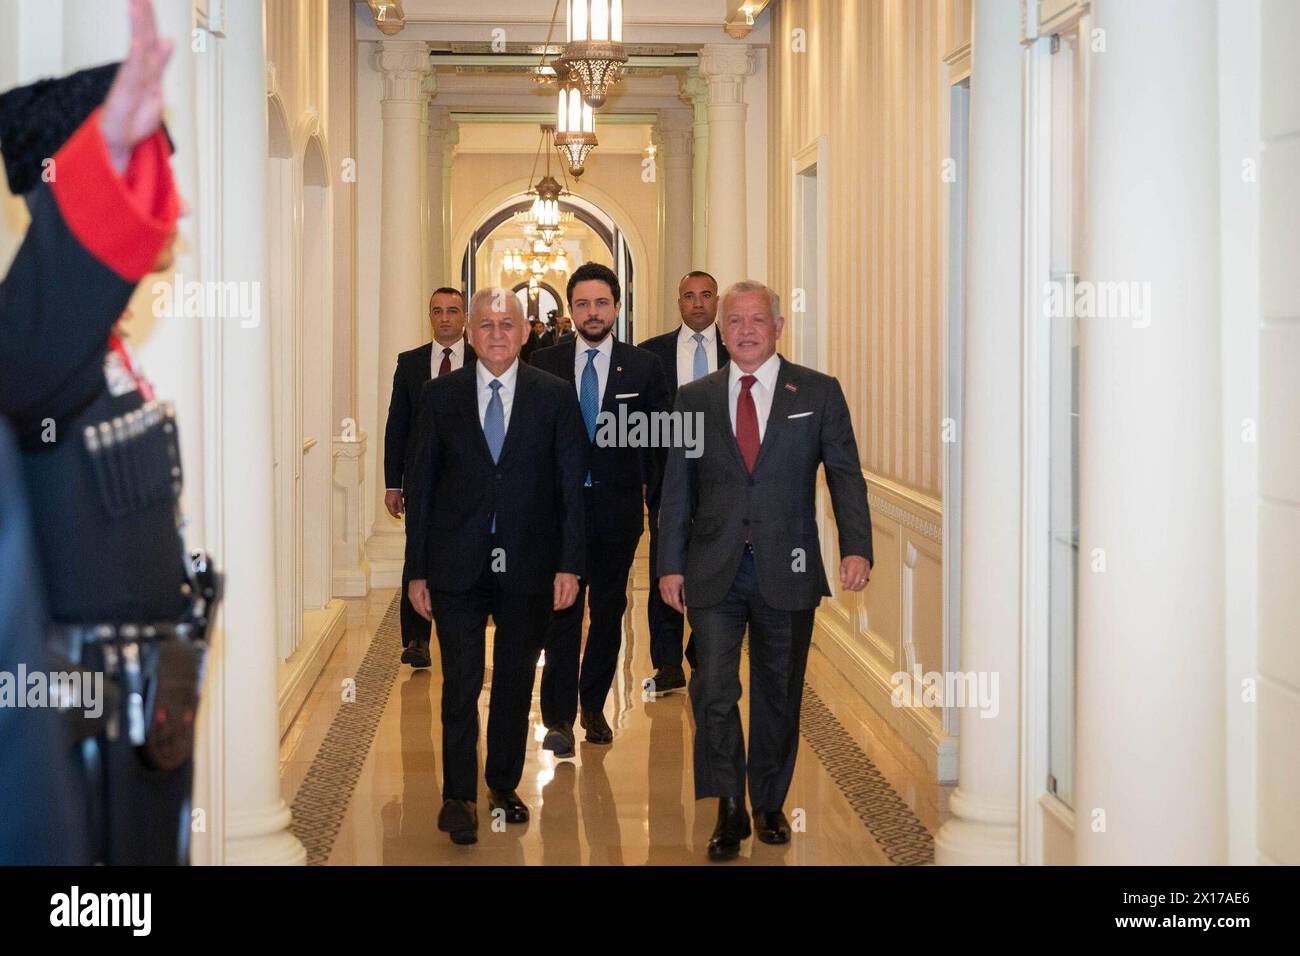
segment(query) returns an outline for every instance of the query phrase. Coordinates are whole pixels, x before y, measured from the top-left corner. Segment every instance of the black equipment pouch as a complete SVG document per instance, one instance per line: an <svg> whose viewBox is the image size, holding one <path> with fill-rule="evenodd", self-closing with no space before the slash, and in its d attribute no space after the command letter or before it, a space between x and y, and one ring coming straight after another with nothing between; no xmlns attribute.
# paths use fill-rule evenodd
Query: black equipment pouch
<svg viewBox="0 0 1300 956"><path fill-rule="evenodd" d="M185 567L189 605L185 617L176 625L176 638L160 641L152 649L152 677L146 690L145 712L146 722L143 745L137 748L141 761L155 770L172 770L184 764L193 753L195 724L210 630L221 595L222 577L212 566L205 552L193 551Z"/></svg>
<svg viewBox="0 0 1300 956"><path fill-rule="evenodd" d="M152 650L156 657L153 665L154 675L147 692L146 709L147 720L144 743L138 754L146 765L157 770L173 770L185 763L193 753L195 725L206 645L202 641L166 640L157 643Z"/></svg>

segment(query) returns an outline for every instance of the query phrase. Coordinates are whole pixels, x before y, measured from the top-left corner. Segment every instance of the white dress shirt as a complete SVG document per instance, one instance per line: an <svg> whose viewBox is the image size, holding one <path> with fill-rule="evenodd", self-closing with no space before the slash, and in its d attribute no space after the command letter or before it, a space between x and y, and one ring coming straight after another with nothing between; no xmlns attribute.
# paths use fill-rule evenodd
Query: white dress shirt
<svg viewBox="0 0 1300 956"><path fill-rule="evenodd" d="M478 415L481 428L484 423L487 408L492 395L490 384L495 378L503 384L499 391L503 409L504 430L507 435L511 416L513 396L518 373L519 359L517 358L501 376L493 376L482 361L476 362L478 407Z"/></svg>
<svg viewBox="0 0 1300 956"><path fill-rule="evenodd" d="M587 349L596 348L598 353L594 360L598 382L598 407L602 407L604 395L609 376L612 358L613 333L604 338L600 344L593 346L580 335L575 337L574 384L580 402L582 374L588 363Z"/></svg>
<svg viewBox="0 0 1300 956"><path fill-rule="evenodd" d="M452 350L449 358L450 370L454 371L462 367L464 363L465 343L464 338L459 338L454 344L448 347ZM435 340L432 343L431 366L430 370L432 379L438 377L443 357L444 351L448 346L443 346Z"/></svg>
<svg viewBox="0 0 1300 956"><path fill-rule="evenodd" d="M757 380L750 389L754 402L758 424L760 445L765 435L766 427L773 400L775 387L780 367L780 356L775 353L753 372ZM735 435L737 416L737 405L742 386L740 380L744 373L733 360L729 364L729 407L732 430Z"/></svg>
<svg viewBox="0 0 1300 956"><path fill-rule="evenodd" d="M679 387L692 381L694 373L694 360L697 344L693 337L697 333L684 323L680 326L677 344L677 382ZM717 324L713 323L700 333L704 337L703 341L708 363L707 372L716 371L719 367L717 337Z"/></svg>

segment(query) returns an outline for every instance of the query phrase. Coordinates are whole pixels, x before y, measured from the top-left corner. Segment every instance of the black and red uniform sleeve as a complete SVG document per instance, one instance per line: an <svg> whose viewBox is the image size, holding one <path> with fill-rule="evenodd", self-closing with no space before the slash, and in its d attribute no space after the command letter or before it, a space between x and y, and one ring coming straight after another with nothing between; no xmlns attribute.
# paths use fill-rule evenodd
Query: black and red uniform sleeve
<svg viewBox="0 0 1300 956"><path fill-rule="evenodd" d="M102 365L110 331L123 312L137 283L149 272L174 229L180 205L169 163L169 147L161 130L136 146L124 175L114 169L100 129L100 110L96 110L55 155L52 181L37 188L30 197L31 225L7 275L0 284L0 414L7 416L24 439L41 430L47 418L59 422L84 407L106 388Z"/></svg>

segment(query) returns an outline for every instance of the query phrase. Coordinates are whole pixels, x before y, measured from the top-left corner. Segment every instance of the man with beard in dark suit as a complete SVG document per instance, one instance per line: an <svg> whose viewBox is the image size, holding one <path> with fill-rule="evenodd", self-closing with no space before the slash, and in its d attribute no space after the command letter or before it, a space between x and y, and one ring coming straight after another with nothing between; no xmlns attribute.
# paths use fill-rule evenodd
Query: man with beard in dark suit
<svg viewBox="0 0 1300 956"><path fill-rule="evenodd" d="M675 399L678 388L726 365L729 356L715 323L718 301L716 280L705 271L692 271L680 280L678 304L682 324L671 331L644 341L639 347L655 354L660 359L667 378L670 405ZM664 603L657 589L658 561L659 488L653 488L649 503L651 584L648 605L652 665L657 669L653 679L653 692L660 693L683 688L686 682L682 665L684 624L683 615ZM687 643L685 658L694 668L695 660L693 643Z"/></svg>
<svg viewBox="0 0 1300 956"><path fill-rule="evenodd" d="M590 467L583 490L586 515L588 579L580 585L575 605L554 615L548 633L541 691L542 714L548 730L542 746L562 758L575 756L573 724L581 701L581 720L589 743L612 744L614 734L602 712L615 672L622 639L622 618L627 605L628 577L643 527L645 488L657 486L663 458L659 448L607 442L601 437L618 431L607 425L598 432L598 422L654 421L653 415L669 410L666 385L660 363L648 352L615 340L613 329L619 312L620 288L616 273L601 264L587 262L570 275L567 290L570 309L577 323L577 337L533 354L533 366L564 379L578 397L590 446ZM579 664L584 597L589 589L590 621L586 644Z"/></svg>
<svg viewBox="0 0 1300 956"><path fill-rule="evenodd" d="M485 627L490 614L495 625L485 771L491 809L509 823L526 823L530 812L516 792L524 766L533 680L551 612L572 606L586 567L582 488L587 469L587 441L574 389L559 379L522 363L518 356L529 328L518 299L507 290L490 288L477 291L470 304L470 337L478 357L476 363L430 381L423 389L415 443L406 473L408 595L418 614L435 622L442 669L443 801L437 825L459 845L477 841L476 772L478 701L484 678Z"/></svg>
<svg viewBox="0 0 1300 956"><path fill-rule="evenodd" d="M429 317L434 339L429 343L399 354L394 375L393 389L385 432L384 464L385 478L385 507L393 518L401 518L405 510L402 492L404 463L412 444L412 430L422 388L431 378L445 375L474 361L474 350L465 339L464 295L458 290L443 286L432 294L429 304ZM401 660L417 668L430 667L430 624L414 610L406 594L409 577L404 566L400 607L403 650Z"/></svg>
<svg viewBox="0 0 1300 956"><path fill-rule="evenodd" d="M670 451L661 507L659 585L664 601L681 612L687 605L698 658L690 689L696 725L694 764L697 799L719 797L718 820L707 849L710 860L732 859L751 830L744 798L747 777L757 837L765 843L788 843L792 834L782 808L793 775L799 735L799 708L816 607L830 592L822 561L815 509L818 468L823 465L838 531L841 589L857 591L866 586L872 563L872 536L867 492L847 404L837 379L784 360L775 350L783 324L776 295L761 283L745 281L732 286L721 299L722 329L732 358L728 366L679 390L675 411L703 417L702 456L690 459L679 447ZM741 645L747 626L750 634L750 741L747 761L739 709Z"/></svg>

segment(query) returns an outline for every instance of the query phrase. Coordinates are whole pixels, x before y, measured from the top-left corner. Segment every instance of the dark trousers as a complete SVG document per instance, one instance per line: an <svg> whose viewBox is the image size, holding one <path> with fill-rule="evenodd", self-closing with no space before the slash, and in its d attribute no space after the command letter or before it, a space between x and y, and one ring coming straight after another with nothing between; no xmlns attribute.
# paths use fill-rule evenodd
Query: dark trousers
<svg viewBox="0 0 1300 956"><path fill-rule="evenodd" d="M683 656L684 619L682 614L663 601L658 589L658 525L659 511L657 506L650 509L650 584L647 610L651 641L650 647L652 664L657 669L681 665ZM685 649L685 657L693 669L697 666L693 634Z"/></svg>
<svg viewBox="0 0 1300 956"><path fill-rule="evenodd" d="M551 616L545 644L545 662L541 684L541 704L543 719L548 727L575 721L579 699L585 710L602 711L616 671L618 654L622 643L622 619L627 606L628 578L640 536L639 531L635 536L614 540L598 540L589 536L587 542L588 578L581 580L577 597L570 607ZM590 620L585 651L579 656L584 604L589 598ZM599 518L588 510L588 528Z"/></svg>
<svg viewBox="0 0 1300 956"><path fill-rule="evenodd" d="M463 592L431 591L431 600L440 651L443 680L441 712L444 772L443 799L476 800L476 756L479 730L478 701L484 679L485 629L490 614L495 627L487 738L486 781L491 790L515 790L522 776L528 735L528 721L534 677L553 600L553 593L515 594L504 592L490 562L474 586Z"/></svg>
<svg viewBox="0 0 1300 956"><path fill-rule="evenodd" d="M400 603L400 620L402 644L404 648L414 640L418 640L426 645L430 643L432 623L418 613L410 601L408 593L409 575L406 565L404 563L402 577Z"/></svg>
<svg viewBox="0 0 1300 956"><path fill-rule="evenodd" d="M697 646L698 666L691 677L690 692L696 723L694 758L696 798L729 797L743 799L747 775L751 804L756 813L781 810L793 776L798 746L800 702L815 610L785 611L768 607L759 592L753 554L746 550L727 598L710 607L687 606ZM741 691L739 669L742 641L747 625L750 633L750 735L747 764L739 706Z"/></svg>

